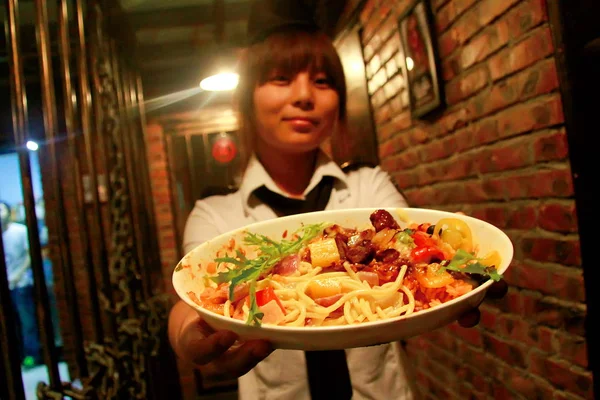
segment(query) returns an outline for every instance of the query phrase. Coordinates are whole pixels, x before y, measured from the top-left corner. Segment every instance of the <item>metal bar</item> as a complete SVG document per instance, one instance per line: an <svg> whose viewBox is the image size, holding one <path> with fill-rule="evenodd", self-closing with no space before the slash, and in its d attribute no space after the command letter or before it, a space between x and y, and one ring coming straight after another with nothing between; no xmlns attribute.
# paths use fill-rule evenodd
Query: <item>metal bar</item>
<svg viewBox="0 0 600 400"><path fill-rule="evenodd" d="M60 0L60 6L58 18L59 24L59 48L63 87L65 124L66 128L68 157L74 164L72 169L75 188L75 211L81 227L79 233L81 240L87 273L88 285L90 294L89 298L91 307L91 321L94 341L100 344L103 340L102 322L100 318L101 312L97 292L97 283L94 266L94 257L91 249L92 245L90 238L88 222L84 211L83 188L80 167L80 162L77 150L77 140L75 110L75 104L76 100L72 82L70 63L71 59L69 33L69 17L68 0ZM81 331L81 322L77 311L71 321L80 336L76 338L77 345L76 349L77 353L83 352L83 335ZM82 376L88 376L87 365L84 353L77 357L82 357L79 369ZM72 278L66 278L74 283L66 291L72 295L76 294L75 280L72 276L73 263L69 272Z"/></svg>
<svg viewBox="0 0 600 400"><path fill-rule="evenodd" d="M83 337L79 307L76 294L76 289L70 247L70 239L66 219L66 214L64 206L64 194L60 179L60 173L57 155L56 144L58 140L58 126L52 61L46 4L45 0L35 0L36 20L38 50L39 54L42 89L42 107L46 145L42 147L44 155L48 157L49 170L44 173L49 173L52 190L51 194L55 197L55 228L59 238L58 243L60 258L60 264L69 314L75 344L74 349L76 362L83 376L87 375L87 364L83 344ZM58 357L52 361L57 367ZM47 345L54 346L54 337L52 337L52 343ZM58 29L64 30L64 26Z"/></svg>
<svg viewBox="0 0 600 400"><path fill-rule="evenodd" d="M43 357L49 373L50 383L51 388L59 388L61 384L57 362L58 358L53 338L47 335L53 335L53 329L49 302L41 300L47 297L47 290L43 268L42 251L40 242L37 217L35 213L35 202L32 184L31 164L28 151L25 145L28 135L27 108L25 88L25 84L22 78L22 66L19 53L18 12L18 0L7 0L7 8L9 15L9 23L15 27L9 30L8 42L10 43L10 63L9 68L14 80L12 88L15 107L13 107L13 132L19 158L23 197L24 202L31 264L34 280L34 293L39 335L43 344L42 351Z"/></svg>
<svg viewBox="0 0 600 400"><path fill-rule="evenodd" d="M108 252L105 243L105 232L99 198L97 172L95 162L95 152L92 146L92 125L91 112L93 105L92 95L88 78L88 61L84 4L85 0L76 0L76 10L79 48L78 61L78 76L79 80L81 127L83 138L88 172L90 179L92 202L92 214L95 221L94 227L98 245L97 250L99 259L97 263L100 267L103 295L109 309L114 310L114 304L108 268L109 263ZM109 313L107 320L109 332L116 336L116 327L115 316Z"/></svg>
<svg viewBox="0 0 600 400"><path fill-rule="evenodd" d="M139 273L139 267L145 258L142 243L147 243L142 232L147 232L147 227L143 226L143 219L140 215L142 211L138 200L139 199L136 182L141 178L136 175L133 166L137 164L136 153L136 148L132 144L132 138L133 134L129 107L130 105L127 101L128 95L123 76L122 64L119 59L118 51L114 39L109 39L108 44L109 54L115 88L120 124L121 133L119 136L121 142L117 145L122 148L125 171L124 177L127 185L129 196L129 207L131 211L132 226L135 239L133 246L137 255L138 275L142 281L143 295L146 300L151 296L145 275ZM137 302L132 302L132 307L137 308Z"/></svg>
<svg viewBox="0 0 600 400"><path fill-rule="evenodd" d="M15 314L11 298L6 271L4 247L2 237L2 233L5 228L0 220L0 355L2 363L0 370L6 379L4 382L0 381L0 398L10 400L19 400L25 398L24 390L20 367L21 363L20 356L18 348L15 344L19 342L14 320Z"/></svg>
<svg viewBox="0 0 600 400"><path fill-rule="evenodd" d="M137 282L139 274L131 244L131 224L129 202L128 198L129 194L126 179L124 155L120 143L121 121L119 117L118 101L115 89L115 82L110 59L110 49L104 26L104 13L98 1L91 3L94 23L92 46L94 50L91 61L96 99L95 103L97 130L98 134L96 138L98 145L102 150L104 167L109 180L110 242L109 271L115 304L113 310L118 321L131 317L132 303L139 300L133 297L137 294Z"/></svg>
<svg viewBox="0 0 600 400"><path fill-rule="evenodd" d="M2 363L1 369L6 381L0 382L0 398L11 400L19 400L25 398L23 383L21 373L21 361L18 346L14 345L19 342L18 333L14 328L16 325L15 321L16 315L14 307L12 303L6 270L4 247L2 236L5 228L0 219L0 356ZM5 35L7 43L7 51L10 55L10 38L16 36L19 27L16 19L16 15L4 15L4 23ZM16 91L14 87L22 77L22 69L20 74L11 74L10 78L11 90L11 103L14 129L16 129L16 120L14 119L17 114L17 98L15 97ZM9 5L6 1L5 11L10 10Z"/></svg>
<svg viewBox="0 0 600 400"><path fill-rule="evenodd" d="M136 179L132 181L136 192L131 195L135 196L138 207L133 214L138 217L140 227L144 227L141 231L141 241L147 246L142 252L142 245L136 246L139 254L139 261L146 272L142 274L142 279L146 298L151 298L153 293L152 280L152 272L151 268L156 265L154 254L156 251L153 240L156 235L150 217L152 209L148 207L148 194L145 190L149 179L146 169L148 162L145 156L145 150L143 134L139 126L136 122L139 117L139 110L135 93L134 83L131 76L131 70L129 66L124 63L121 75L121 79L123 84L125 105L129 131L130 152L132 153L133 168Z"/></svg>

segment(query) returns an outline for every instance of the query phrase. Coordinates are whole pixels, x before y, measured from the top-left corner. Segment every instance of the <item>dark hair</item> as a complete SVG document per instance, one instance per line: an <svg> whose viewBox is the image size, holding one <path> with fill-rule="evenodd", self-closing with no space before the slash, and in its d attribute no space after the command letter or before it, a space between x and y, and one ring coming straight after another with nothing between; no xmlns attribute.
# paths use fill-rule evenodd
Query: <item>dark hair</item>
<svg viewBox="0 0 600 400"><path fill-rule="evenodd" d="M241 129L242 137L247 157L254 149L255 128L254 113L254 89L267 81L271 72L275 69L280 69L283 73L293 76L303 71L307 71L311 73L324 72L331 81L332 86L339 96L339 121L345 124L346 116L346 83L342 64L338 54L330 38L322 32L305 30L296 28L290 28L275 32L262 41L251 45L242 55L240 70L240 80L237 92L237 99L241 120Z"/></svg>

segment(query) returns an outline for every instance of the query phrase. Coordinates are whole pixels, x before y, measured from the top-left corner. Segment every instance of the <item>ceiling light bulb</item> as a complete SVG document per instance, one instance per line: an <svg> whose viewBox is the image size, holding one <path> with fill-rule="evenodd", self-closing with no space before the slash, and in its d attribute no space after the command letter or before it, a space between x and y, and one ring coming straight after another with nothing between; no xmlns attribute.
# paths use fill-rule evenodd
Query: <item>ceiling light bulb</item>
<svg viewBox="0 0 600 400"><path fill-rule="evenodd" d="M37 143L33 141L27 141L26 146L29 150L33 151L37 151L39 147Z"/></svg>
<svg viewBox="0 0 600 400"><path fill-rule="evenodd" d="M200 84L201 89L208 91L226 91L235 89L237 87L239 80L239 75L235 73L218 73L220 74L213 75L206 78L201 81Z"/></svg>

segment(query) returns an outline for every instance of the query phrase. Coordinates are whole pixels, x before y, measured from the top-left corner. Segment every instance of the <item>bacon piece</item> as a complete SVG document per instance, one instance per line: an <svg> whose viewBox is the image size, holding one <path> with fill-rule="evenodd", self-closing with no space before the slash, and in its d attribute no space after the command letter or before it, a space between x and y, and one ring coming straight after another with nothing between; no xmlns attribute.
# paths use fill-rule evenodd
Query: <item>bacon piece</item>
<svg viewBox="0 0 600 400"><path fill-rule="evenodd" d="M232 303L234 303L241 299L245 297L249 294L249 287L248 283L242 283L234 286L233 298ZM215 297L222 300L223 304L229 297L229 284L222 284L216 291L217 293ZM209 289L208 287L205 291Z"/></svg>
<svg viewBox="0 0 600 400"><path fill-rule="evenodd" d="M371 287L375 286L379 286L379 277L377 273L368 271L360 271L358 272L357 273L357 277L362 281L366 281Z"/></svg>
<svg viewBox="0 0 600 400"><path fill-rule="evenodd" d="M200 296L200 300L201 300L203 304L223 304L228 298L227 286L223 284L220 288L216 289L210 287L206 287Z"/></svg>
<svg viewBox="0 0 600 400"><path fill-rule="evenodd" d="M326 297L320 298L314 300L317 304L323 307L329 307L334 304L341 298L343 297L343 294L339 293L341 294L338 294Z"/></svg>
<svg viewBox="0 0 600 400"><path fill-rule="evenodd" d="M274 300L273 300L259 307L261 312L264 314L262 319L262 323L272 324L276 325L284 319L285 317L278 303Z"/></svg>
<svg viewBox="0 0 600 400"><path fill-rule="evenodd" d="M300 260L300 257L296 254L290 255L284 258L277 263L273 270L273 273L278 274L284 276L290 275L297 271Z"/></svg>

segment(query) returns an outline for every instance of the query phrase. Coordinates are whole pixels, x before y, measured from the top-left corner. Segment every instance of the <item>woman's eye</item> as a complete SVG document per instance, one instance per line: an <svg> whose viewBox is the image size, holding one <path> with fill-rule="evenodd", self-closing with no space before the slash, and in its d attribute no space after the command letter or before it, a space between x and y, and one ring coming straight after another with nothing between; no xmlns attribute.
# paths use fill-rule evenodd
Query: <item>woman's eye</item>
<svg viewBox="0 0 600 400"><path fill-rule="evenodd" d="M273 75L270 79L271 82L282 84L287 83L290 81L289 77L288 77L284 75Z"/></svg>
<svg viewBox="0 0 600 400"><path fill-rule="evenodd" d="M331 87L332 83L330 79L328 77L322 76L324 77L318 77L314 79L314 82L317 87L324 87L322 88L328 87L326 88Z"/></svg>

